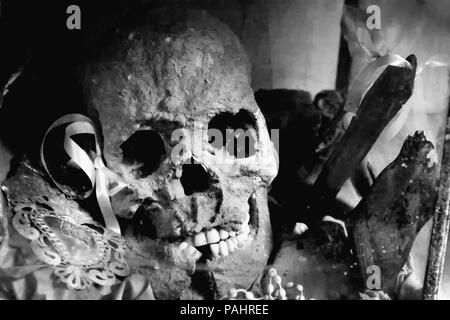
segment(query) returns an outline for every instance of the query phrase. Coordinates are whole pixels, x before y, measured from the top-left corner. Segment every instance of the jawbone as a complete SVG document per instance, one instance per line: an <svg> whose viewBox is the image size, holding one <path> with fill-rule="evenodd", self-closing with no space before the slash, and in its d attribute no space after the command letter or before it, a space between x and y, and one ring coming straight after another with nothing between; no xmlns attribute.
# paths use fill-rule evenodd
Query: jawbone
<svg viewBox="0 0 450 320"><path fill-rule="evenodd" d="M181 242L169 242L158 239L154 240L134 234L132 230L127 230L125 235L129 249L127 256L131 271L144 275L149 278L152 288L157 299L218 299L225 296L230 287L243 288L249 288L262 274L266 266L272 247L272 237L266 190L262 188L255 192L254 207L257 219L242 224L240 230L225 230L221 228L204 230Z"/></svg>

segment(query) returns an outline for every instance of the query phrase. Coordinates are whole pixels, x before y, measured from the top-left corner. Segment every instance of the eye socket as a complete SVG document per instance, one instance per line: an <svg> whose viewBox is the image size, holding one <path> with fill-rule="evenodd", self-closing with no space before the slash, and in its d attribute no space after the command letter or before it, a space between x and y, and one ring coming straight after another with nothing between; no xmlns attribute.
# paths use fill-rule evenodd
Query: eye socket
<svg viewBox="0 0 450 320"><path fill-rule="evenodd" d="M121 144L122 154L123 155L122 162L125 164L132 165L136 167L135 171L140 178L144 178L150 175L157 170L166 155L166 151L164 142L159 134L152 130L139 130L132 134L126 141Z"/></svg>
<svg viewBox="0 0 450 320"><path fill-rule="evenodd" d="M255 146L257 141L256 124L256 120L253 115L253 114L245 110L240 110L236 115L229 112L225 112L218 114L211 119L208 125L208 142L217 149L225 148L226 151L237 158L247 158L253 156L256 152Z"/></svg>

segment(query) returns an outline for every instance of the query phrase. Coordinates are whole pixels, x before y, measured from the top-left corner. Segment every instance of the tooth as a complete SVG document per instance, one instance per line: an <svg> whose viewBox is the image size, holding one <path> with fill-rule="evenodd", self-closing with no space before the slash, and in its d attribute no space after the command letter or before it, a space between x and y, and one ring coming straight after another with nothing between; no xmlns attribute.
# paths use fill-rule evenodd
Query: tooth
<svg viewBox="0 0 450 320"><path fill-rule="evenodd" d="M200 251L196 250L194 254L194 259L196 260L201 259L199 258L203 255L202 254Z"/></svg>
<svg viewBox="0 0 450 320"><path fill-rule="evenodd" d="M220 248L218 243L213 243L215 244L210 244L210 249L214 257L218 257L219 256L219 252Z"/></svg>
<svg viewBox="0 0 450 320"><path fill-rule="evenodd" d="M204 232L200 232L194 236L194 246L198 247L201 246L207 245L207 240L206 236Z"/></svg>
<svg viewBox="0 0 450 320"><path fill-rule="evenodd" d="M188 248L189 244L185 241L186 242L182 242L179 246L179 250L186 250L184 249Z"/></svg>
<svg viewBox="0 0 450 320"><path fill-rule="evenodd" d="M203 226L199 224L195 226L194 231L196 233L200 233L202 231L203 227Z"/></svg>
<svg viewBox="0 0 450 320"><path fill-rule="evenodd" d="M216 243L220 241L220 239L219 232L215 229L211 229L211 230L206 232L206 239L208 244Z"/></svg>
<svg viewBox="0 0 450 320"><path fill-rule="evenodd" d="M225 241L228 247L228 251L231 253L233 253L235 250L235 245L234 241L230 240L232 239L228 239Z"/></svg>
<svg viewBox="0 0 450 320"><path fill-rule="evenodd" d="M226 242L229 246L229 249L230 249L231 244L233 248L233 250L231 251L232 250L228 250L230 251L230 253L234 251L237 249L238 249L238 241L236 237L231 237L227 239Z"/></svg>
<svg viewBox="0 0 450 320"><path fill-rule="evenodd" d="M220 238L220 239L224 240L228 238L229 237L229 233L226 231L221 229L219 232Z"/></svg>
<svg viewBox="0 0 450 320"><path fill-rule="evenodd" d="M236 232L234 231L230 231L229 233L229 237L235 237L236 236Z"/></svg>
<svg viewBox="0 0 450 320"><path fill-rule="evenodd" d="M243 234L239 234L236 238L238 243L238 247L241 248L244 246L247 239L247 235Z"/></svg>
<svg viewBox="0 0 450 320"><path fill-rule="evenodd" d="M190 245L188 245L187 249L186 247L186 252L188 256L191 256L195 258L193 259L199 259L201 255L201 253L194 247Z"/></svg>
<svg viewBox="0 0 450 320"><path fill-rule="evenodd" d="M220 254L225 257L229 255L228 248L227 244L223 241L221 241L219 242Z"/></svg>
<svg viewBox="0 0 450 320"><path fill-rule="evenodd" d="M250 232L250 228L248 224L246 223L242 225L242 233L248 235Z"/></svg>

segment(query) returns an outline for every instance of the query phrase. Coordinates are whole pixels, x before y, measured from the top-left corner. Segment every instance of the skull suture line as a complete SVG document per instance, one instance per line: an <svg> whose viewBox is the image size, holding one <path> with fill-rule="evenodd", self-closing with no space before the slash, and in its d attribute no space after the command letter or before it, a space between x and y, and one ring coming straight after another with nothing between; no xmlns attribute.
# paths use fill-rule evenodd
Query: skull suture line
<svg viewBox="0 0 450 320"><path fill-rule="evenodd" d="M263 116L256 104L249 82L249 64L244 50L236 36L224 25L204 12L190 11L178 13L171 11L169 15L160 14L147 15L143 22L135 22L116 30L112 40L100 54L87 65L84 75L84 90L87 105L92 117L97 118L102 130L104 155L108 167L122 177L130 187L112 199L112 205L120 217L129 219L125 236L131 247L129 265L135 271L148 274L157 298L194 297L189 288L194 267L202 252L201 263L208 264L213 276L205 281L215 280L214 290L202 294L208 297L216 297L232 286L249 286L265 267L271 247L271 231L265 190L277 173L276 151L270 139ZM223 163L218 145L208 139L208 129L255 129L256 135L253 140L255 152ZM183 153L178 157L171 157L173 148L188 140L172 141L172 133L179 128L193 139L192 143L183 145ZM156 261L159 265L159 270L150 270L149 266ZM188 164L192 158L199 162ZM194 130L202 134L193 135Z"/></svg>

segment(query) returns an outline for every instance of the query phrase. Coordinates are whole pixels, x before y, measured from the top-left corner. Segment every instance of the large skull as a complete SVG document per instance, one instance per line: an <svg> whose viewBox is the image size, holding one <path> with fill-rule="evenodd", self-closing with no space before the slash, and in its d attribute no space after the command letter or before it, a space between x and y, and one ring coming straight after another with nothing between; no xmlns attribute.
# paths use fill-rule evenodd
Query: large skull
<svg viewBox="0 0 450 320"><path fill-rule="evenodd" d="M166 11L149 14L115 30L111 40L87 66L83 77L86 102L91 115L97 119L103 135L103 150L107 166L121 177L130 186L112 199L113 208L123 218L122 222L130 248L129 263L134 271L146 274L151 280L157 298L195 298L194 291L208 298L216 297L232 286L249 286L264 269L271 247L271 232L266 200L266 189L277 173L277 155L269 136L263 116L255 102L249 79L249 65L243 48L234 34L225 26L202 11ZM221 142L208 136L207 128L223 131L227 129L254 129L247 152L229 154ZM219 244L219 236L229 239ZM224 161L223 154L227 154L228 161Z"/></svg>

